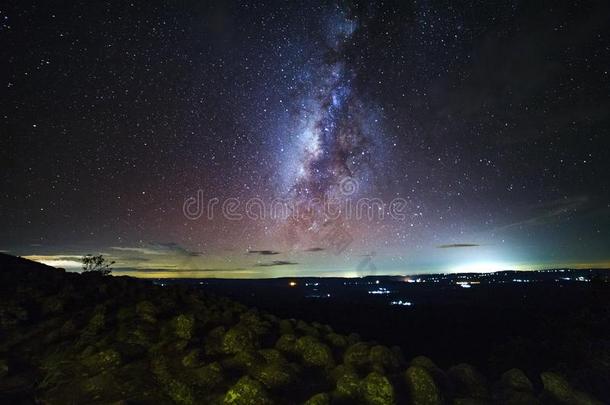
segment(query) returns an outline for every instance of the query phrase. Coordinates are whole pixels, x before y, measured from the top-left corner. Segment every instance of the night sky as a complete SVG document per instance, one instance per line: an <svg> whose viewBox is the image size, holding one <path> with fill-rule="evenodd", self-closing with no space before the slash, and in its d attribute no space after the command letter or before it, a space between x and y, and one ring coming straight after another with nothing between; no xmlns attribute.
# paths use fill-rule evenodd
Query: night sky
<svg viewBox="0 0 610 405"><path fill-rule="evenodd" d="M561 267L610 267L610 6L609 2L551 1L473 2L407 1L339 3L311 1L254 2L155 1L31 2L26 0L0 5L0 250L72 269L84 253L102 253L116 261L115 273L143 276L258 277L321 275L349 276ZM302 215L253 217L244 204L252 200L268 208L277 199L305 208ZM349 214L360 199L383 201L383 207L371 206L372 219ZM331 218L318 202L329 200L339 203L341 211ZM194 198L199 200L203 215L184 215ZM220 211L226 201L239 204L230 217ZM392 201L401 202L401 215L389 215ZM207 202L218 201L211 216Z"/></svg>

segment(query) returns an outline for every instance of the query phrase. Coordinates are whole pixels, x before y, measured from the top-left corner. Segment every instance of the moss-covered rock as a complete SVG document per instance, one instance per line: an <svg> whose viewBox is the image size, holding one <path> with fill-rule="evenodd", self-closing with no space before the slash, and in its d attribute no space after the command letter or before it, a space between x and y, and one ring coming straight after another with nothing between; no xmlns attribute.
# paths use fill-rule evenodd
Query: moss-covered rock
<svg viewBox="0 0 610 405"><path fill-rule="evenodd" d="M231 357L223 359L222 362L223 367L230 370L238 370L243 372L247 372L249 370L254 366L264 363L264 359L258 352L252 351L240 351Z"/></svg>
<svg viewBox="0 0 610 405"><path fill-rule="evenodd" d="M271 327L271 323L263 318L257 311L253 310L249 310L240 315L240 324L251 331L255 334L259 336L264 336L270 333Z"/></svg>
<svg viewBox="0 0 610 405"><path fill-rule="evenodd" d="M250 375L254 378L262 383L266 388L273 389L283 387L289 385L293 380L293 374L291 369L287 365L279 363L266 363L268 364L254 365L251 370Z"/></svg>
<svg viewBox="0 0 610 405"><path fill-rule="evenodd" d="M302 334L308 336L319 338L320 334L319 330L306 322L302 320L298 320L296 326L296 330Z"/></svg>
<svg viewBox="0 0 610 405"><path fill-rule="evenodd" d="M224 336L222 342L222 349L224 353L232 354L247 351L251 351L257 349L259 346L259 342L257 336L251 329L242 325L238 325L229 329Z"/></svg>
<svg viewBox="0 0 610 405"><path fill-rule="evenodd" d="M347 339L346 337L342 335L337 333L331 332L325 336L326 340L334 347L339 348L345 348L347 345Z"/></svg>
<svg viewBox="0 0 610 405"><path fill-rule="evenodd" d="M158 311L156 307L149 301L141 301L137 303L136 308L136 313L139 318L140 319L146 322L153 323L157 322Z"/></svg>
<svg viewBox="0 0 610 405"><path fill-rule="evenodd" d="M575 392L567 380L557 373L549 372L544 372L540 375L544 390L543 396L549 400L559 404L575 404Z"/></svg>
<svg viewBox="0 0 610 405"><path fill-rule="evenodd" d="M331 368L334 364L334 360L330 348L325 344L321 342L316 338L311 336L303 336L297 340L295 347L296 351L301 355L305 365L318 367Z"/></svg>
<svg viewBox="0 0 610 405"><path fill-rule="evenodd" d="M168 396L177 404L186 405L190 405L195 403L195 397L190 387L181 381L175 379L171 379L167 384L167 385L163 387Z"/></svg>
<svg viewBox="0 0 610 405"><path fill-rule="evenodd" d="M257 352L267 361L267 362L283 364L287 362L286 358L284 356L279 350L275 349L262 349Z"/></svg>
<svg viewBox="0 0 610 405"><path fill-rule="evenodd" d="M210 331L207 335L204 340L204 351L207 356L213 356L221 354L223 352L222 345L224 337L226 331L224 326L218 326Z"/></svg>
<svg viewBox="0 0 610 405"><path fill-rule="evenodd" d="M360 396L361 390L360 380L355 372L345 372L338 377L335 388L334 395L338 400L343 401L353 401L357 400Z"/></svg>
<svg viewBox="0 0 610 405"><path fill-rule="evenodd" d="M369 361L369 357L370 349L369 345L363 342L360 342L353 344L346 349L343 358L345 364L350 365L357 368L361 368L367 365Z"/></svg>
<svg viewBox="0 0 610 405"><path fill-rule="evenodd" d="M41 311L43 315L56 314L62 312L64 308L64 300L59 296L56 295L45 298L41 306Z"/></svg>
<svg viewBox="0 0 610 405"><path fill-rule="evenodd" d="M369 362L375 367L376 371L382 372L387 371L393 371L397 369L400 365L400 361L395 355L388 347L380 345L375 345L370 349L369 356Z"/></svg>
<svg viewBox="0 0 610 405"><path fill-rule="evenodd" d="M447 374L439 367L429 358L425 356L417 356L411 360L410 365L413 366L420 367L428 371L433 378L438 387L445 397L451 397L453 394L453 385L450 380Z"/></svg>
<svg viewBox="0 0 610 405"><path fill-rule="evenodd" d="M502 374L500 382L501 386L505 389L509 389L517 391L529 392L533 392L533 386L531 382L522 370L514 368L509 370Z"/></svg>
<svg viewBox="0 0 610 405"><path fill-rule="evenodd" d="M489 397L489 393L487 388L485 379L473 366L463 363L458 365L454 366L449 369L448 374L455 387L456 392L456 396L464 398L478 398L485 399Z"/></svg>
<svg viewBox="0 0 610 405"><path fill-rule="evenodd" d="M223 402L224 404L245 405L263 405L272 403L266 391L261 383L247 376L246 376L239 379L237 383L228 390L224 397Z"/></svg>
<svg viewBox="0 0 610 405"><path fill-rule="evenodd" d="M326 393L319 393L314 395L305 402L304 405L330 405L330 395Z"/></svg>
<svg viewBox="0 0 610 405"><path fill-rule="evenodd" d="M292 334L285 334L280 336L275 345L275 348L280 351L286 353L297 353L296 347L297 337Z"/></svg>
<svg viewBox="0 0 610 405"><path fill-rule="evenodd" d="M181 339L185 340L189 340L193 337L194 331L195 320L193 315L181 314L172 319L172 325L175 336Z"/></svg>
<svg viewBox="0 0 610 405"><path fill-rule="evenodd" d="M363 403L369 405L391 405L395 403L395 399L394 388L388 379L384 376L376 372L371 372L361 381L360 386L361 395Z"/></svg>
<svg viewBox="0 0 610 405"><path fill-rule="evenodd" d="M182 365L189 368L197 367L201 365L201 350L199 349L193 349L183 357L181 361Z"/></svg>
<svg viewBox="0 0 610 405"><path fill-rule="evenodd" d="M93 341L97 335L101 332L104 327L106 323L106 307L101 305L96 307L91 317L88 322L86 327L82 331L79 344L83 345Z"/></svg>
<svg viewBox="0 0 610 405"><path fill-rule="evenodd" d="M438 405L442 404L442 396L439 388L435 382L433 377L428 370L418 366L410 366L405 373L405 381L409 393L411 405Z"/></svg>
<svg viewBox="0 0 610 405"><path fill-rule="evenodd" d="M213 362L205 366L197 368L192 371L192 377L193 377L191 381L194 386L198 387L207 392L209 392L218 386L223 380L222 366L217 362Z"/></svg>
<svg viewBox="0 0 610 405"><path fill-rule="evenodd" d="M285 334L295 334L295 331L292 320L284 319L279 321L278 325L280 334L284 335Z"/></svg>
<svg viewBox="0 0 610 405"><path fill-rule="evenodd" d="M115 350L111 349L107 349L91 355L87 356L82 360L82 364L86 367L91 371L95 372L99 372L110 369L120 366L121 362L121 357L119 353Z"/></svg>

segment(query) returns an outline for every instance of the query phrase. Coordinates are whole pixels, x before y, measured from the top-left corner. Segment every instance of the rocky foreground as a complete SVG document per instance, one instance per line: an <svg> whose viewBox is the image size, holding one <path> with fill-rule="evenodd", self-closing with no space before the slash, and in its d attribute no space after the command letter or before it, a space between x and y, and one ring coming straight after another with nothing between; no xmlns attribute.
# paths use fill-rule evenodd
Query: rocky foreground
<svg viewBox="0 0 610 405"><path fill-rule="evenodd" d="M344 335L334 332L331 326L291 319L282 319L221 297L206 295L195 289L180 286L162 287L129 277L105 277L95 274L74 274L11 256L0 255L0 403L82 404L303 404L488 404L603 404L584 393L574 390L562 376L547 371L532 381L519 369L507 370L498 381L489 381L469 364L460 364L443 371L429 358L404 359L399 349L361 340L357 334Z"/></svg>

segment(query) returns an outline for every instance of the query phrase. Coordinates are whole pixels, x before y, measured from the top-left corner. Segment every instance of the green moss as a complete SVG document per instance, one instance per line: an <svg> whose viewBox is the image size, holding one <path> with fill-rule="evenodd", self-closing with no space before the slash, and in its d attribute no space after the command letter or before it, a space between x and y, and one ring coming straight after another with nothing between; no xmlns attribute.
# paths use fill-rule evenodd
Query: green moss
<svg viewBox="0 0 610 405"><path fill-rule="evenodd" d="M106 318L105 314L106 310L104 306L98 306L94 311L93 315L90 319L87 325L83 330L81 337L80 344L83 345L94 340L97 335L101 332L104 327L106 322Z"/></svg>
<svg viewBox="0 0 610 405"><path fill-rule="evenodd" d="M296 343L297 339L295 335L291 334L285 334L280 336L275 345L275 348L285 353L296 353Z"/></svg>
<svg viewBox="0 0 610 405"><path fill-rule="evenodd" d="M283 364L287 362L286 358L285 358L279 350L275 349L262 349L257 352L267 361L267 362Z"/></svg>
<svg viewBox="0 0 610 405"><path fill-rule="evenodd" d="M533 386L531 382L525 374L521 370L514 368L503 373L501 377L501 384L503 388L517 391L528 392L533 392Z"/></svg>
<svg viewBox="0 0 610 405"><path fill-rule="evenodd" d="M222 342L222 349L224 353L237 353L245 351L249 351L257 349L259 344L256 334L250 329L242 325L238 325L228 330L224 336Z"/></svg>
<svg viewBox="0 0 610 405"><path fill-rule="evenodd" d="M410 366L405 373L405 379L406 385L410 394L411 403L414 405L438 405L442 404L442 399L441 394L431 374L424 368L416 366Z"/></svg>
<svg viewBox="0 0 610 405"><path fill-rule="evenodd" d="M172 320L172 323L175 334L177 337L185 340L189 340L192 338L194 331L194 317L191 315L180 314Z"/></svg>
<svg viewBox="0 0 610 405"><path fill-rule="evenodd" d="M218 362L214 362L202 367L193 370L192 374L193 378L193 384L207 391L210 391L216 387L222 382L223 378L222 367Z"/></svg>
<svg viewBox="0 0 610 405"><path fill-rule="evenodd" d="M284 335L285 334L294 334L295 332L292 321L288 320L280 320L279 323L279 328L280 334Z"/></svg>
<svg viewBox="0 0 610 405"><path fill-rule="evenodd" d="M217 355L222 353L222 343L224 336L226 332L224 326L218 326L210 331L207 335L204 341L204 350L206 355L211 356Z"/></svg>
<svg viewBox="0 0 610 405"><path fill-rule="evenodd" d="M488 398L488 392L485 379L473 366L463 363L449 369L449 376L455 386L458 396L474 398Z"/></svg>
<svg viewBox="0 0 610 405"><path fill-rule="evenodd" d="M199 366L201 363L200 358L201 350L199 349L192 349L188 354L183 357L181 362L184 367L188 367L190 368Z"/></svg>
<svg viewBox="0 0 610 405"><path fill-rule="evenodd" d="M330 348L326 345L314 337L310 336L305 336L298 339L296 343L295 348L301 355L306 366L310 366L330 368L334 365L334 360Z"/></svg>
<svg viewBox="0 0 610 405"><path fill-rule="evenodd" d="M85 366L91 370L96 371L101 371L118 367L121 363L121 358L120 354L116 351L112 349L108 349L89 356L85 357L82 362Z"/></svg>
<svg viewBox="0 0 610 405"><path fill-rule="evenodd" d="M247 376L245 376L238 380L236 384L228 390L223 400L223 404L246 405L259 405L272 404L262 384Z"/></svg>
<svg viewBox="0 0 610 405"><path fill-rule="evenodd" d="M359 379L356 373L345 373L337 379L337 381L334 394L337 399L344 401L352 401L358 399L360 395L361 388Z"/></svg>
<svg viewBox="0 0 610 405"><path fill-rule="evenodd" d="M395 355L390 349L384 346L380 345L376 345L371 348L369 354L369 361L380 369L385 371L389 371L396 370L400 365L399 359Z"/></svg>
<svg viewBox="0 0 610 405"><path fill-rule="evenodd" d="M320 335L319 331L317 329L306 322L302 320L298 320L296 326L296 330L302 334L305 335L318 338Z"/></svg>
<svg viewBox="0 0 610 405"><path fill-rule="evenodd" d="M570 385L561 375L551 372L544 372L540 375L546 396L555 401L562 404L567 404L574 403L574 391Z"/></svg>
<svg viewBox="0 0 610 405"><path fill-rule="evenodd" d="M171 399L177 404L190 405L194 403L194 396L192 390L185 384L180 381L173 379L171 379L167 385L163 387L166 392Z"/></svg>
<svg viewBox="0 0 610 405"><path fill-rule="evenodd" d="M156 307L149 301L140 301L136 306L136 313L138 317L142 320L146 322L153 323L157 323L157 315L158 311Z"/></svg>
<svg viewBox="0 0 610 405"><path fill-rule="evenodd" d="M303 404L306 405L330 405L330 398L329 394L325 393L319 393L314 395Z"/></svg>
<svg viewBox="0 0 610 405"><path fill-rule="evenodd" d="M395 398L393 386L386 377L376 372L372 372L363 380L361 382L361 393L364 404L371 405L391 405L395 403Z"/></svg>
<svg viewBox="0 0 610 405"><path fill-rule="evenodd" d="M241 351L233 356L222 361L223 366L228 369L239 370L244 372L250 369L255 365L263 364L264 358L256 352L252 351Z"/></svg>
<svg viewBox="0 0 610 405"><path fill-rule="evenodd" d="M327 334L325 338L332 346L339 348L343 348L347 346L347 338L343 335L332 332L332 333Z"/></svg>
<svg viewBox="0 0 610 405"><path fill-rule="evenodd" d="M362 342L357 343L353 344L347 348L344 354L344 363L351 366L359 368L363 367L367 365L369 361L369 357L370 349L367 344Z"/></svg>
<svg viewBox="0 0 610 405"><path fill-rule="evenodd" d="M278 363L267 363L269 364L255 365L250 373L252 377L264 384L267 388L272 389L282 387L287 385L293 381L293 377L292 370L286 365Z"/></svg>

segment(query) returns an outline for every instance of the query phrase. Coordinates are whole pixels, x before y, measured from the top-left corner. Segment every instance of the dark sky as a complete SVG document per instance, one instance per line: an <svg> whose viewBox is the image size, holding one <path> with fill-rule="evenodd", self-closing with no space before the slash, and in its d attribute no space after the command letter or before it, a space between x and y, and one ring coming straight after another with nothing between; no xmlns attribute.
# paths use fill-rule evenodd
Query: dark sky
<svg viewBox="0 0 610 405"><path fill-rule="evenodd" d="M101 252L117 261L117 269L140 276L249 276L403 274L426 271L475 271L553 267L610 267L610 6L608 2L545 1L479 2L404 1L339 3L311 1L259 2L148 1L64 2L9 1L0 7L0 186L0 250L72 268L81 254ZM294 208L290 215L273 215L277 200ZM339 215L329 214L325 201L337 203ZM364 216L356 215L364 198Z"/></svg>

